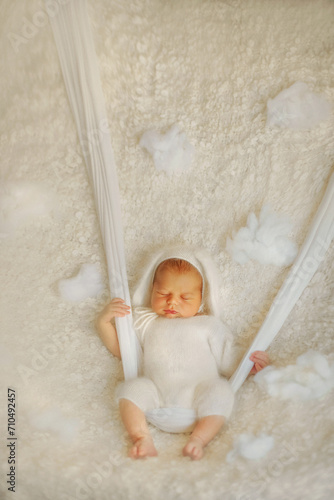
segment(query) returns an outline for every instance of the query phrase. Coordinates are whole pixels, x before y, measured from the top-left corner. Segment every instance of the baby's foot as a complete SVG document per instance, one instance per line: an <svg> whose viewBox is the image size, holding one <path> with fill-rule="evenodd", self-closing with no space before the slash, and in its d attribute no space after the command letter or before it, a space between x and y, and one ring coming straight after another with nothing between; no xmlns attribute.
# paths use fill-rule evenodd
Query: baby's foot
<svg viewBox="0 0 334 500"><path fill-rule="evenodd" d="M134 444L129 453L129 457L136 459L141 458L157 456L157 451L154 445L153 440L151 436L145 436L141 438L140 438L134 442Z"/></svg>
<svg viewBox="0 0 334 500"><path fill-rule="evenodd" d="M188 456L193 460L199 460L203 457L204 453L204 447L203 443L201 439L195 436L191 437L190 438L190 439L186 445L183 449L183 454L184 456Z"/></svg>

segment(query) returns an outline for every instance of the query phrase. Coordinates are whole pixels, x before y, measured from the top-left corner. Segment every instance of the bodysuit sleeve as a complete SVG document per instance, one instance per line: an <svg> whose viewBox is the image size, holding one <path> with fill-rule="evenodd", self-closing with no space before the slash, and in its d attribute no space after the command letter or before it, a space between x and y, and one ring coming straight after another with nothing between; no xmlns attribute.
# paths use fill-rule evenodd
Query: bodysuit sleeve
<svg viewBox="0 0 334 500"><path fill-rule="evenodd" d="M142 347L143 347L144 343L144 337L147 329L150 324L157 316L150 308L142 307L138 307L134 309L134 326L135 332Z"/></svg>
<svg viewBox="0 0 334 500"><path fill-rule="evenodd" d="M211 350L216 360L220 373L227 378L231 377L238 366L243 356L245 349L236 342L232 333L228 327L219 320L215 318L215 322L212 322L212 327L209 336L209 342Z"/></svg>

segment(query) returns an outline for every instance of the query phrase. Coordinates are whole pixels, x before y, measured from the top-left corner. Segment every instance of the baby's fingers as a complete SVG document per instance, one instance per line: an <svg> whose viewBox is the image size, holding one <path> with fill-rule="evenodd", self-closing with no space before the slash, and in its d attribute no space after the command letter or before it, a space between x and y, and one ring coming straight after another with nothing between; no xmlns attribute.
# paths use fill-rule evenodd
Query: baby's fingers
<svg viewBox="0 0 334 500"><path fill-rule="evenodd" d="M113 299L112 299L110 303L107 305L125 305L126 307L130 307L126 305L124 300L121 298L115 298Z"/></svg>
<svg viewBox="0 0 334 500"><path fill-rule="evenodd" d="M257 362L261 364L269 364L269 358L268 354L264 351L255 351L251 354L250 358L253 362Z"/></svg>
<svg viewBox="0 0 334 500"><path fill-rule="evenodd" d="M126 308L117 308L113 310L113 313L115 317L123 317L129 314L130 314L130 309L127 305Z"/></svg>
<svg viewBox="0 0 334 500"><path fill-rule="evenodd" d="M123 299L116 298L106 305L99 317L103 322L107 322L111 321L114 317L122 317L130 313L130 309L131 310L129 306L125 304Z"/></svg>
<svg viewBox="0 0 334 500"><path fill-rule="evenodd" d="M126 304L125 304L124 300L119 298L116 298L112 300L107 307L109 307L111 311L112 310L117 310L115 309L124 310L130 310L130 306L129 306Z"/></svg>
<svg viewBox="0 0 334 500"><path fill-rule="evenodd" d="M118 315L123 316L130 313L131 308L127 305L126 304L119 302L121 303L116 303L110 304L110 311L115 315L120 316Z"/></svg>
<svg viewBox="0 0 334 500"><path fill-rule="evenodd" d="M270 362L268 354L264 351L254 351L249 358L254 364L253 369L252 367L251 373L256 373L264 368L269 365Z"/></svg>
<svg viewBox="0 0 334 500"><path fill-rule="evenodd" d="M251 370L250 374L255 374L263 369L264 367L258 364L259 363L254 363L254 365Z"/></svg>

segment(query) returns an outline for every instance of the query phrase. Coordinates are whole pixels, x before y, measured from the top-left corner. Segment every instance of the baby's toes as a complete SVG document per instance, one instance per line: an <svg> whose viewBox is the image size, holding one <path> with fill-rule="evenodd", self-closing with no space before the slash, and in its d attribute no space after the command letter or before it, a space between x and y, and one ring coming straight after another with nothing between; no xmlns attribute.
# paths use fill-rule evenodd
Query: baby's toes
<svg viewBox="0 0 334 500"><path fill-rule="evenodd" d="M129 457L132 458L137 458L138 456L138 449L137 445L134 445L130 450L128 454Z"/></svg>
<svg viewBox="0 0 334 500"><path fill-rule="evenodd" d="M203 453L203 448L198 448L200 447L195 446L192 451L191 458L194 460L199 460L203 457L204 451Z"/></svg>
<svg viewBox="0 0 334 500"><path fill-rule="evenodd" d="M184 446L183 451L183 456L190 456L190 455L192 451L192 446L191 448L190 443L186 443L188 444Z"/></svg>
<svg viewBox="0 0 334 500"><path fill-rule="evenodd" d="M195 443L191 442L190 442L184 447L183 451L183 455L185 456L189 456L192 460L197 460L201 459L204 453L203 452L203 448Z"/></svg>

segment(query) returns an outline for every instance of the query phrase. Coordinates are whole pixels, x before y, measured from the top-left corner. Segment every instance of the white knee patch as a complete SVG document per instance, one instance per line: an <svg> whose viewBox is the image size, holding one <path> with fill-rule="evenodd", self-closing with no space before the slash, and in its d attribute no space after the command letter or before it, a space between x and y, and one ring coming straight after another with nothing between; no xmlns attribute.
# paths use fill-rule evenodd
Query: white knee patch
<svg viewBox="0 0 334 500"><path fill-rule="evenodd" d="M234 394L228 381L223 378L206 381L198 385L195 391L194 406L199 418L211 415L220 415L225 417L226 419L230 417L233 408L234 400Z"/></svg>
<svg viewBox="0 0 334 500"><path fill-rule="evenodd" d="M160 407L159 393L154 383L150 379L143 377L138 378L132 379L121 383L117 388L116 393L116 400L125 399L129 400L137 406L144 412Z"/></svg>

